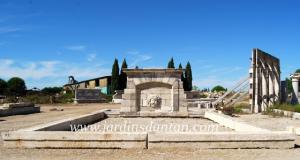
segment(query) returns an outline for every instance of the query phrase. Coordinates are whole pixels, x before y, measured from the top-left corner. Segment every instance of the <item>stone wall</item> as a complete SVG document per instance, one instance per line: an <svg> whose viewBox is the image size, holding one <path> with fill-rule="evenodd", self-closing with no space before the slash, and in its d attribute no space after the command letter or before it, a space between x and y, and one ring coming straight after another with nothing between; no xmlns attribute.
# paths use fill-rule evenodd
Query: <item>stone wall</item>
<svg viewBox="0 0 300 160"><path fill-rule="evenodd" d="M38 106L36 106L32 103L7 103L2 106L0 106L0 117L5 116L17 115L24 114L29 114L36 113L40 112L40 107Z"/></svg>

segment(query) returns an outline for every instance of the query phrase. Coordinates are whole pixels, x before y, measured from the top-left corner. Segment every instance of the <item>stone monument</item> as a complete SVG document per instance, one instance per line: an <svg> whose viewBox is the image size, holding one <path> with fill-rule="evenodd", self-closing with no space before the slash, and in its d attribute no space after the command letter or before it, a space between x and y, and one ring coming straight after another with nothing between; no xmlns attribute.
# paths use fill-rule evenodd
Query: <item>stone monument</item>
<svg viewBox="0 0 300 160"><path fill-rule="evenodd" d="M184 70L178 69L128 69L124 71L127 75L127 87L124 91L124 93L122 96L122 100L121 115L131 115L142 116L143 113L150 114L155 112L157 116L161 113L187 114L187 106L186 95L183 88L183 83L181 80L181 76Z"/></svg>
<svg viewBox="0 0 300 160"><path fill-rule="evenodd" d="M250 101L252 113L258 113L264 111L269 107L280 101L280 60L277 58L265 52L258 49L253 49L252 58L252 64L250 70Z"/></svg>
<svg viewBox="0 0 300 160"><path fill-rule="evenodd" d="M292 94L292 98L291 103L294 104L298 104L299 102L299 85L300 73L296 73L291 75L293 90Z"/></svg>

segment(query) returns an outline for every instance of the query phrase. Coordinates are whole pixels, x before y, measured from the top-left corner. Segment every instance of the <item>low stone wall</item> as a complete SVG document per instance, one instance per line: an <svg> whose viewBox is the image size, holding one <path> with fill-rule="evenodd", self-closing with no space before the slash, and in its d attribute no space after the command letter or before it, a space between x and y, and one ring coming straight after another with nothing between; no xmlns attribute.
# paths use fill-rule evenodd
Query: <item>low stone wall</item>
<svg viewBox="0 0 300 160"><path fill-rule="evenodd" d="M246 133L236 132L217 132L215 133L148 133L148 148L181 148L204 149L225 149L250 148L248 149L255 148L263 148L284 149L293 148L295 144L295 136L288 132L267 133L267 134L263 133L251 132Z"/></svg>
<svg viewBox="0 0 300 160"><path fill-rule="evenodd" d="M23 114L27 114L36 113L40 112L40 107L38 106L36 106L32 103L6 103L8 104L4 104L0 109L0 117L5 116L18 115Z"/></svg>
<svg viewBox="0 0 300 160"><path fill-rule="evenodd" d="M3 137L4 141L3 143L5 147L12 148L62 148L66 149L77 148L82 149L90 148L97 149L95 148L104 149L119 149L136 148L143 149L147 148L147 143L146 141L147 137L147 133L107 133L85 132L62 132L54 131L50 132L38 131L19 131L13 132L3 133Z"/></svg>
<svg viewBox="0 0 300 160"><path fill-rule="evenodd" d="M283 114L284 116L289 117L295 119L299 119L300 121L300 113L288 111L277 109L273 109L274 112L277 113Z"/></svg>

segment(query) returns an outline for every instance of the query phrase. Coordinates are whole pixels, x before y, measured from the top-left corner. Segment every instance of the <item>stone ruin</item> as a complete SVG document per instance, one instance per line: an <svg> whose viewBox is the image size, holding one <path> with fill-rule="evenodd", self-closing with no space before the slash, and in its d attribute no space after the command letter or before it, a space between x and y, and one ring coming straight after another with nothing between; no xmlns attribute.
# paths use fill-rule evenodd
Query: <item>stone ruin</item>
<svg viewBox="0 0 300 160"><path fill-rule="evenodd" d="M127 87L124 91L124 93L122 96L123 102L122 100L121 114L126 115L141 115L141 113L163 112L172 113L187 113L187 108L186 95L183 88L183 83L181 80L181 76L184 70L178 69L128 69L124 71L127 75Z"/></svg>
<svg viewBox="0 0 300 160"><path fill-rule="evenodd" d="M299 87L300 73L296 73L291 75L293 90L292 94L292 98L291 103L294 104L299 104L300 99L299 95L300 97L299 91Z"/></svg>
<svg viewBox="0 0 300 160"><path fill-rule="evenodd" d="M32 103L23 102L21 103L6 103L1 106L0 107L0 117L16 115L29 114L35 113L39 113L40 111L40 106L36 106L36 105Z"/></svg>
<svg viewBox="0 0 300 160"><path fill-rule="evenodd" d="M258 113L264 111L269 107L280 101L280 60L277 58L265 52L258 49L253 49L252 58L252 63L249 73L250 71L250 99L251 109L252 113Z"/></svg>

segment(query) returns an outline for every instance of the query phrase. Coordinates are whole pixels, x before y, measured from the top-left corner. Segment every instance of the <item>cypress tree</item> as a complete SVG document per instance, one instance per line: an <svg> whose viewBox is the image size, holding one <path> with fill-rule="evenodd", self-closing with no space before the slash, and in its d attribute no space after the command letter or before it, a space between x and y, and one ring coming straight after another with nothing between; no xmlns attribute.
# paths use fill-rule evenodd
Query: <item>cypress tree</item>
<svg viewBox="0 0 300 160"><path fill-rule="evenodd" d="M173 57L172 57L168 63L168 68L173 68L174 70L175 67Z"/></svg>
<svg viewBox="0 0 300 160"><path fill-rule="evenodd" d="M185 80L186 82L184 87L185 91L191 91L192 89L192 71L191 66L189 61L186 66L185 75Z"/></svg>
<svg viewBox="0 0 300 160"><path fill-rule="evenodd" d="M115 58L114 63L112 67L112 71L111 84L111 94L114 94L115 93L115 89L116 91L119 87L118 88L119 80L119 69L118 60L116 59Z"/></svg>
<svg viewBox="0 0 300 160"><path fill-rule="evenodd" d="M178 69L182 69L182 66L180 62Z"/></svg>
<svg viewBox="0 0 300 160"><path fill-rule="evenodd" d="M127 69L128 66L125 58L122 63L120 76L119 79L119 90L124 90L126 88L127 84L127 76L125 72L124 73L124 69Z"/></svg>
<svg viewBox="0 0 300 160"><path fill-rule="evenodd" d="M181 80L183 83L184 86L185 82L184 71L181 75ZM181 64L180 62L178 69L183 69Z"/></svg>

